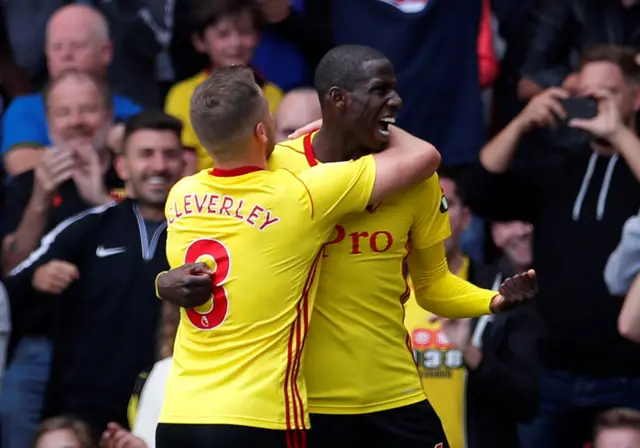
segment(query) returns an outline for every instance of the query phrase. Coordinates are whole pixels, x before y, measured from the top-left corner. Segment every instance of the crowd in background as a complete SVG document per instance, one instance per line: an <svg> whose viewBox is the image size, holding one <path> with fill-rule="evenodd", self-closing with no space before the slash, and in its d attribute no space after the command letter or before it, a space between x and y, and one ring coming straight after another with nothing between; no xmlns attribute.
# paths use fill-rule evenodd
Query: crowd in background
<svg viewBox="0 0 640 448"><path fill-rule="evenodd" d="M452 234L445 244L450 271L480 286L496 289L504 278L534 266L541 290L534 306L503 315L453 321L435 321L411 299L406 305L406 324L426 392L443 422L451 447L596 447L640 446L640 142L635 121L640 107L640 2L636 0L40 0L4 0L0 2L0 147L3 155L1 292L2 386L0 393L0 448L96 447L151 448L178 319L176 308L155 298L154 279L166 267L163 207L167 189L181 177L213 166L189 122L189 104L193 90L216 68L249 63L274 113L278 140L322 116L313 83L313 69L324 53L337 44L362 44L381 50L394 64L403 105L396 125L434 144L442 154L441 185L448 202ZM565 124L563 101L574 95L597 99L597 118ZM130 200L133 214L125 216L113 205Z"/></svg>

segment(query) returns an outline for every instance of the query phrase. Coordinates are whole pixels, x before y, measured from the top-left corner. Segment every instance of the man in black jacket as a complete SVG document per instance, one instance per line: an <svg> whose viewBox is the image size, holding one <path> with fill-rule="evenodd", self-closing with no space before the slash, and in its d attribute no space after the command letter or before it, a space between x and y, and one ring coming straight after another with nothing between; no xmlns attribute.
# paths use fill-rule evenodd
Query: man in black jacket
<svg viewBox="0 0 640 448"><path fill-rule="evenodd" d="M532 146L531 158L520 166L515 154L528 130L561 126L557 118L567 116L559 100L569 95L561 89L551 89L534 98L522 112L480 152L480 162L469 175L468 198L471 208L480 215L495 220L523 220L534 224L534 266L539 277L540 292L537 303L546 327L546 337L540 345L544 370L541 386L541 410L536 420L522 431L522 447L580 447L588 437L593 417L602 407L625 406L640 409L640 348L621 338L617 331L617 320L622 301L608 294L602 274L607 258L616 246L625 220L636 213L640 205L640 141L637 136L635 114L640 106L637 66L633 50L603 45L583 55L578 82L580 95L595 95L599 102L597 118L589 120L571 120L570 125L588 130L587 139L569 147L557 148L558 140L554 133L546 145Z"/></svg>
<svg viewBox="0 0 640 448"><path fill-rule="evenodd" d="M49 318L54 344L54 354L46 414L72 413L92 424L96 438L111 420L127 426L126 410L132 387L140 371L155 362L157 327L160 318L158 301L155 297L154 280L157 274L168 267L164 250L166 223L164 217L164 206L169 190L180 177L184 166L183 153L180 142L181 122L160 112L144 112L131 119L126 128L123 157L118 161L118 170L135 198L90 209L64 221L43 237L41 246L13 270L6 280L14 315L19 315L34 302L25 300L27 291L36 291L35 301L48 301L54 304Z"/></svg>

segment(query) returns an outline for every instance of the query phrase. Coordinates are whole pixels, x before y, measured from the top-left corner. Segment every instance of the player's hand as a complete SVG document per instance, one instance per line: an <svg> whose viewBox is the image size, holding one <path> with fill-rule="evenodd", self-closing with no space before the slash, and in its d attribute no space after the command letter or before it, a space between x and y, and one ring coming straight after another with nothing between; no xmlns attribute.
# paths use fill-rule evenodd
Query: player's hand
<svg viewBox="0 0 640 448"><path fill-rule="evenodd" d="M595 91L588 94L597 100L598 104L598 112L597 116L591 119L572 119L569 123L570 126L588 131L591 134L604 139L610 139L615 133L619 131L625 126L623 122L621 113L612 96L608 91Z"/></svg>
<svg viewBox="0 0 640 448"><path fill-rule="evenodd" d="M319 119L303 127L298 129L288 136L288 140L292 140L302 136L320 129L323 123L323 119Z"/></svg>
<svg viewBox="0 0 640 448"><path fill-rule="evenodd" d="M73 154L68 151L64 151L55 149L45 149L40 162L35 169L35 177L34 194L43 200L47 205L60 185L72 177L75 164Z"/></svg>
<svg viewBox="0 0 640 448"><path fill-rule="evenodd" d="M204 263L197 263L193 264L186 264L159 275L157 281L157 288L159 296L164 300L184 308L191 308L203 305L210 299L213 293L213 286L212 279L213 271Z"/></svg>
<svg viewBox="0 0 640 448"><path fill-rule="evenodd" d="M494 297L491 302L490 309L492 313L496 313L509 310L524 303L533 298L537 294L538 290L536 275L535 270L529 270L506 279L501 285L499 289L499 294Z"/></svg>
<svg viewBox="0 0 640 448"><path fill-rule="evenodd" d="M566 118L566 112L559 101L561 99L569 98L569 92L563 89L557 88L550 88L533 97L521 113L515 118L525 132L536 128L548 126L553 127L557 125L557 120Z"/></svg>
<svg viewBox="0 0 640 448"><path fill-rule="evenodd" d="M448 339L448 342L452 344L457 349L463 351L471 344L471 319L466 318L462 319L449 319L436 316L432 316L429 320L430 323L440 322L444 333Z"/></svg>
<svg viewBox="0 0 640 448"><path fill-rule="evenodd" d="M32 286L39 292L50 294L59 294L66 290L71 283L79 278L79 272L77 267L69 262L58 260L53 260L35 269L32 279Z"/></svg>
<svg viewBox="0 0 640 448"><path fill-rule="evenodd" d="M147 448L147 444L141 439L135 436L118 424L113 422L107 424L107 428L102 435L100 442L100 448Z"/></svg>

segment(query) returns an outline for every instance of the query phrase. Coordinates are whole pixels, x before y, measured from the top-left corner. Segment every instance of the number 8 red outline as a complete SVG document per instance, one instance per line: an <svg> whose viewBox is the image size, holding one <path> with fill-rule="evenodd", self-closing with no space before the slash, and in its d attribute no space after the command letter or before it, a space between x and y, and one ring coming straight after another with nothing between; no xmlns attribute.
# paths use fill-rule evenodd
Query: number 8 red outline
<svg viewBox="0 0 640 448"><path fill-rule="evenodd" d="M203 312L199 311L193 308L187 310L186 314L190 321L196 328L204 330L213 330L225 321L228 314L229 300L226 289L222 285L227 279L230 273L231 261L230 253L227 247L219 241L214 239L201 239L193 242L187 249L185 255L185 264L197 263L202 256L210 256L215 261L216 265L214 273L212 277L213 291L212 297L208 303L210 303L210 310Z"/></svg>

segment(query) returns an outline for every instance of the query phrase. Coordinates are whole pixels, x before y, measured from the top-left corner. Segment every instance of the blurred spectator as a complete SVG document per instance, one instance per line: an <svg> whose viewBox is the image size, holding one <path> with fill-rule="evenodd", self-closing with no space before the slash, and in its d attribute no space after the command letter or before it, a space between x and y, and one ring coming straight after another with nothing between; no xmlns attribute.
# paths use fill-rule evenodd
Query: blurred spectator
<svg viewBox="0 0 640 448"><path fill-rule="evenodd" d="M179 121L160 112L144 112L131 118L125 131L123 155L118 161L118 171L126 181L136 199L94 208L64 221L43 238L41 246L12 271L7 283L14 313L19 314L26 308L21 296L25 290L32 288L39 293L36 300L49 304L49 321L52 327L54 351L45 415L74 414L88 421L98 438L110 420L127 426L126 410L132 387L140 371L154 363L156 358L155 340L160 319L159 302L155 296L154 280L157 274L168 267L164 250L165 233L164 204L169 190L181 176L184 162L179 138L181 129Z"/></svg>
<svg viewBox="0 0 640 448"><path fill-rule="evenodd" d="M266 24L261 44L257 48L253 63L273 81L285 91L312 82L312 68L316 67L321 58L332 46L332 41L330 23L331 0L257 0L264 20ZM273 58L272 54L278 54L278 58Z"/></svg>
<svg viewBox="0 0 640 448"><path fill-rule="evenodd" d="M556 118L566 116L559 99L567 97L568 93L559 89L551 89L535 97L519 115L480 152L480 163L469 175L469 204L477 213L493 220L523 220L534 224L534 266L538 274L540 293L537 303L549 333L540 346L544 369L541 387L541 410L535 421L522 430L521 446L536 448L544 446L580 447L589 436L590 426L595 410L615 406L640 407L640 349L619 336L616 323L621 301L609 296L602 274L607 259L618 242L618 235L625 220L637 212L640 205L639 163L640 141L636 135L635 115L640 105L638 70L633 50L610 46L601 46L584 53L578 80L578 94L595 95L599 101L597 118L590 120L572 120L571 125L589 130L589 138L567 147L557 148L559 134L551 133L548 139L536 140L526 132L553 126L563 129ZM530 144L531 157L520 161L515 157L518 147Z"/></svg>
<svg viewBox="0 0 640 448"><path fill-rule="evenodd" d="M534 311L528 306L519 310L494 316L484 316L477 319L437 320L429 313L418 306L413 295L405 305L405 323L410 334L415 356L427 395L442 421L451 448L517 447L517 422L532 418L537 410L539 366L536 343L539 332L539 325ZM511 257L502 259L492 265L485 265L474 262L461 251L460 237L470 222L470 211L466 204L466 195L463 188L457 181L459 174L442 168L439 173L441 185L449 207L451 235L445 242L447 262L451 271L478 286L497 290L504 279L529 268L531 260L530 232L522 232L522 238L506 236L508 223L503 223L502 238L495 245L507 246L506 240L517 239L522 243L515 263L511 263Z"/></svg>
<svg viewBox="0 0 640 448"><path fill-rule="evenodd" d="M523 77L519 85L519 94L522 99L529 99L551 86L562 86L571 92L578 88L576 72L579 66L579 56L587 47L600 44L630 45L640 52L640 5L637 0L540 0L534 11L533 33L522 69Z"/></svg>
<svg viewBox="0 0 640 448"><path fill-rule="evenodd" d="M288 136L298 129L321 118L321 113L320 104L317 92L311 88L300 88L289 91L283 98L275 112L275 136L277 142L283 142L287 140Z"/></svg>
<svg viewBox="0 0 640 448"><path fill-rule="evenodd" d="M163 402L165 385L169 375L175 339L180 318L180 308L168 302L162 301L162 321L159 337L160 343L159 354L161 360L155 363L150 372L145 371L139 377L129 405L130 413L129 420L133 430L129 432L121 426L111 422L102 437L101 444L102 448L120 448L125 440L127 443L125 448L155 448L155 434Z"/></svg>
<svg viewBox="0 0 640 448"><path fill-rule="evenodd" d="M59 416L43 421L37 429L35 439L33 444L25 445L35 448L97 448L97 446L92 440L89 427L82 421L76 418L67 416Z"/></svg>
<svg viewBox="0 0 640 448"><path fill-rule="evenodd" d="M103 16L94 9L85 5L69 5L60 9L52 16L47 25L47 39L45 49L49 76L54 79L63 71L71 69L86 70L106 79L107 69L112 57L112 45L109 39L108 27ZM47 125L45 104L41 92L16 98L5 111L2 123L2 142L1 149L4 156L5 167L9 175L14 176L35 167L44 153L42 149L51 144ZM111 131L110 146L117 145L118 127L117 123L141 109L128 99L113 95L113 115L115 124Z"/></svg>
<svg viewBox="0 0 640 448"><path fill-rule="evenodd" d="M0 390L2 390L2 380L4 376L4 372L7 362L7 353L11 331L11 317L9 299L4 285L0 282Z"/></svg>
<svg viewBox="0 0 640 448"><path fill-rule="evenodd" d="M603 412L597 417L594 429L594 441L593 448L611 448L636 447L640 446L640 412L631 409L617 408Z"/></svg>
<svg viewBox="0 0 640 448"><path fill-rule="evenodd" d="M167 50L171 43L173 28L173 7L176 0L112 0L108 1L90 0L69 1L65 0L6 0L2 5L7 21L8 35L18 65L26 71L36 90L43 86L48 77L45 58L41 52L35 50L44 46L46 24L55 11L71 3L90 5L102 13L107 21L113 38L114 60L110 68L110 80L115 91L130 98L146 107L158 107L160 101L158 80L173 79L173 72Z"/></svg>
<svg viewBox="0 0 640 448"><path fill-rule="evenodd" d="M19 67L16 63L14 57L6 27L7 27L6 20L4 13L4 8L0 7L0 92L2 92L10 98L29 93L31 89L28 77ZM0 116L2 113L2 98L0 95Z"/></svg>
<svg viewBox="0 0 640 448"><path fill-rule="evenodd" d="M109 190L123 186L122 182L107 175L111 162L111 156L106 148L107 135L112 125L111 116L112 107L111 96L106 85L102 81L90 74L73 70L69 70L62 73L50 83L44 93L50 137L54 143L54 148L46 151L34 170L27 171L14 178L8 188L5 212L5 228L7 235L4 240L3 268L6 273L20 262L37 247L43 234L71 216L93 206L105 204L113 200Z"/></svg>
<svg viewBox="0 0 640 448"><path fill-rule="evenodd" d="M208 56L210 66L191 78L176 84L168 93L165 106L166 112L181 120L184 125L182 141L185 147L194 148L197 156L196 169L198 171L212 166L212 161L200 143L190 122L189 107L194 89L207 78L213 69L235 65L247 65L251 60L259 40L259 17L254 0L241 0L213 2L208 0L194 0L193 19L194 23L193 34L193 44L197 51ZM267 82L256 72L256 80L262 88L270 106L271 112L275 110L282 96L282 92L276 85Z"/></svg>

